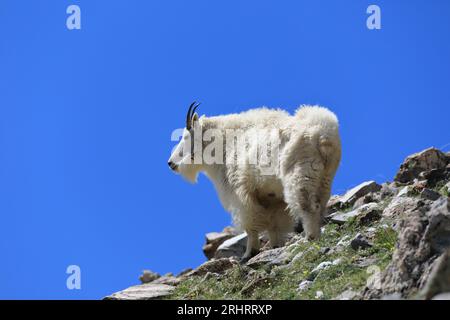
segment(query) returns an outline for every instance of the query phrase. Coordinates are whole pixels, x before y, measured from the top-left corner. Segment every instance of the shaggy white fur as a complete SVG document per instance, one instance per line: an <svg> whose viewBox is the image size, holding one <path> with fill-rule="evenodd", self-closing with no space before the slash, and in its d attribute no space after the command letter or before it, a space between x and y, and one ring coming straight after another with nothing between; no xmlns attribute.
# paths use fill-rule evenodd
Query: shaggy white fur
<svg viewBox="0 0 450 320"><path fill-rule="evenodd" d="M210 117L193 115L191 125L185 129L183 137L169 160L169 165L191 182L195 182L199 172L204 172L213 182L224 208L231 213L236 224L244 229L248 235L248 245L242 260L247 260L259 250L259 233L267 230L271 246L278 247L284 244L286 234L292 230L300 218L308 240L317 239L320 235L321 217L330 196L331 184L341 159L341 148L337 117L328 109L317 106L301 106L292 117L286 111L263 108L254 109L241 113ZM242 163L206 163L204 154L191 146L191 136L206 151L209 141L205 141L203 134L208 131L220 132L224 138L228 132L239 130L245 133L256 130L257 136L248 135L244 144L238 144L233 148L217 147L214 153L223 152L224 158L235 155L236 148L245 146L246 154ZM261 141L271 141L273 131L278 135L277 145L278 149L277 165L274 171L269 174L265 173L262 163ZM180 151L187 149L192 151L179 157ZM255 156L257 160L256 164L251 161Z"/></svg>

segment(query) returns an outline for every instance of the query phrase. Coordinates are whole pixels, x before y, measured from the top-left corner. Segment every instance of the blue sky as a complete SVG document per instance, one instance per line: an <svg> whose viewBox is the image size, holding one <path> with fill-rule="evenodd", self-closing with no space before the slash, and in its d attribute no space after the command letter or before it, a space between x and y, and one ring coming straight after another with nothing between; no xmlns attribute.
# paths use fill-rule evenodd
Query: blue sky
<svg viewBox="0 0 450 320"><path fill-rule="evenodd" d="M163 273L194 267L204 261L201 249L205 233L220 230L230 223L230 217L221 207L210 182L203 176L194 187L171 172L166 163L174 143L169 140L173 130L183 126L187 105L194 100L202 101L201 112L210 115L230 113L264 105L283 108L291 112L300 104L321 104L333 110L340 118L343 147L343 160L334 183L333 192L340 193L360 182L372 179L382 182L391 179L405 156L430 146L443 147L450 143L449 121L450 81L450 2L444 0L424 1L306 1L226 0L158 1L2 0L0 8L0 299L96 299L136 283L141 270L148 269ZM380 5L382 17L382 30L367 30L365 9L371 4ZM65 9L73 3L81 7L81 30L67 30ZM81 290L67 290L65 268L73 264L81 267Z"/></svg>

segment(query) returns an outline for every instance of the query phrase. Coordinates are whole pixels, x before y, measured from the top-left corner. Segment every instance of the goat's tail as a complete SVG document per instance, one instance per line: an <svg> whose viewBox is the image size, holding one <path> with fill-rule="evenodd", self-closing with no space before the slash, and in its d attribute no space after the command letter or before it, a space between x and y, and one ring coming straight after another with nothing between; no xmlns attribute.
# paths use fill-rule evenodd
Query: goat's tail
<svg viewBox="0 0 450 320"><path fill-rule="evenodd" d="M318 136L318 149L325 163L329 162L330 158L333 156L335 156L337 151L340 150L339 142L336 138L335 136L331 137L325 134Z"/></svg>
<svg viewBox="0 0 450 320"><path fill-rule="evenodd" d="M319 152L325 163L332 161L331 158L340 158L340 141L338 127L338 120L335 114L326 108L318 106L302 106L295 112L295 118L298 118L299 127L309 131L316 141Z"/></svg>

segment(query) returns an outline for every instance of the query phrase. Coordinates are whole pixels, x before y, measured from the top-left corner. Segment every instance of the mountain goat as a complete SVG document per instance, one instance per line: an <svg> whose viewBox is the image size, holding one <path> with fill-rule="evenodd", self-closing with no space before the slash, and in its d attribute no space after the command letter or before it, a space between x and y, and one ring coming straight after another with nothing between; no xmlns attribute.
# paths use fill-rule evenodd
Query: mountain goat
<svg viewBox="0 0 450 320"><path fill-rule="evenodd" d="M186 125L181 138L168 161L170 168L192 182L196 182L199 171L205 173L213 183L224 208L232 214L235 224L245 230L248 236L247 245L242 261L246 261L259 251L259 232L267 231L271 247L278 247L284 245L286 235L294 229L296 223L301 222L308 240L319 239L322 215L330 197L331 185L341 159L341 148L337 117L328 109L317 106L301 106L293 116L282 110L259 108L236 114L208 117L199 117L196 111L198 104L192 103L189 108L186 118Z"/></svg>

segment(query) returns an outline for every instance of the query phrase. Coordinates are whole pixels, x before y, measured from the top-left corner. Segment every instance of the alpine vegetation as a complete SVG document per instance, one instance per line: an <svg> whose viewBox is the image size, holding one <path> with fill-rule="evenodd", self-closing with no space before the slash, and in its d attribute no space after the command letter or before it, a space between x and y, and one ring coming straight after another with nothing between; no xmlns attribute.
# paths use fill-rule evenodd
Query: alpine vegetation
<svg viewBox="0 0 450 320"><path fill-rule="evenodd" d="M212 180L224 208L231 213L235 224L247 232L247 248L241 260L246 261L259 252L259 232L267 231L271 247L279 247L284 245L286 235L293 230L296 224L301 222L308 240L317 240L320 236L321 220L330 196L331 185L341 159L341 148L337 117L328 109L317 106L301 106L292 117L286 111L264 108L252 109L242 113L209 117L203 116L199 117L196 111L199 105L194 103L189 106L186 118L186 126L182 133L180 141L173 151L168 163L169 167L191 182L196 182L198 174L202 172Z"/></svg>

